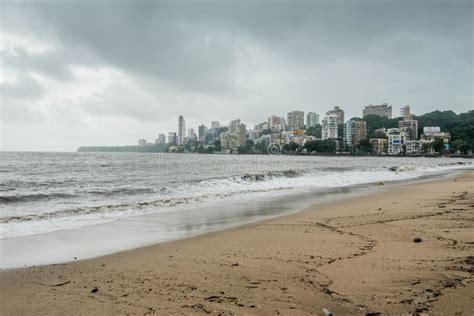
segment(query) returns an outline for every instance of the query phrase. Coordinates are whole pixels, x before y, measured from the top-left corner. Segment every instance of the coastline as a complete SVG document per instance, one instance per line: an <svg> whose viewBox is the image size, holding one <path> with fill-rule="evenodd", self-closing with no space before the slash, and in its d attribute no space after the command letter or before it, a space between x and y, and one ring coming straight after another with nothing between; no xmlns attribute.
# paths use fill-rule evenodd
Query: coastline
<svg viewBox="0 0 474 316"><path fill-rule="evenodd" d="M140 248L98 258L62 264L0 271L1 302L6 315L43 313L48 314L118 314L133 313L180 314L218 312L225 314L319 314L324 306L336 314L347 314L377 312L394 314L432 311L439 314L466 313L473 308L474 290L472 274L473 264L473 228L474 192L469 188L474 182L474 171L466 171L462 175L451 178L391 187L381 192L315 206L299 213L176 241ZM422 243L413 243L413 237L422 237ZM90 293L96 287L98 292Z"/></svg>

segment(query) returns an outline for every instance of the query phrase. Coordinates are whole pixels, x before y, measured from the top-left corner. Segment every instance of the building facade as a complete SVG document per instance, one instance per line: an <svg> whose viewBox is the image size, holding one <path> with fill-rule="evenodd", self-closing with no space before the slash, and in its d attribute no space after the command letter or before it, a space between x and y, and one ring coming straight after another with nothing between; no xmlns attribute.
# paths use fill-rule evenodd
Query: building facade
<svg viewBox="0 0 474 316"><path fill-rule="evenodd" d="M212 136L216 137L219 129L220 125L219 121L212 121L211 124L211 130Z"/></svg>
<svg viewBox="0 0 474 316"><path fill-rule="evenodd" d="M408 140L417 140L418 138L418 121L413 119L409 116L398 122L399 129L404 129L407 135Z"/></svg>
<svg viewBox="0 0 474 316"><path fill-rule="evenodd" d="M319 115L313 112L309 112L306 116L306 127L307 129L315 126L318 124L319 124Z"/></svg>
<svg viewBox="0 0 474 316"><path fill-rule="evenodd" d="M331 110L326 113L327 116L333 116L337 117L337 121L336 124L344 124L345 120L345 117L344 112L339 106L335 106L334 109Z"/></svg>
<svg viewBox="0 0 474 316"><path fill-rule="evenodd" d="M195 128L189 128L187 134L188 141L189 140L193 140L191 141L197 140L197 135L194 129Z"/></svg>
<svg viewBox="0 0 474 316"><path fill-rule="evenodd" d="M145 139L139 139L138 142L138 146L143 147L145 147L147 143Z"/></svg>
<svg viewBox="0 0 474 316"><path fill-rule="evenodd" d="M169 132L168 135L168 144L173 145L177 145L178 140L177 133L175 132Z"/></svg>
<svg viewBox="0 0 474 316"><path fill-rule="evenodd" d="M400 155L404 154L404 149L406 142L406 134L404 130L397 128L390 128L392 129L387 129L388 145L388 154L391 155Z"/></svg>
<svg viewBox="0 0 474 316"><path fill-rule="evenodd" d="M338 137L338 126L339 116L335 114L333 114L325 117L322 121L322 138L323 140L328 139L337 139Z"/></svg>
<svg viewBox="0 0 474 316"><path fill-rule="evenodd" d="M286 128L286 121L283 117L276 116L272 116L267 119L268 127L268 128L279 131L280 130L285 130Z"/></svg>
<svg viewBox="0 0 474 316"><path fill-rule="evenodd" d="M374 138L370 139L370 145L371 143L373 153L381 155L381 154L385 154L387 153L388 145L388 140L384 138Z"/></svg>
<svg viewBox="0 0 474 316"><path fill-rule="evenodd" d="M287 114L287 118L288 130L290 131L304 129L304 112L302 111L292 111Z"/></svg>
<svg viewBox="0 0 474 316"><path fill-rule="evenodd" d="M185 125L185 121L183 117L184 116L179 116L178 123L178 139L177 144L180 145L185 143L186 132Z"/></svg>
<svg viewBox="0 0 474 316"><path fill-rule="evenodd" d="M166 136L163 134L159 134L157 139L156 139L155 143L160 144L165 144L166 142Z"/></svg>
<svg viewBox="0 0 474 316"><path fill-rule="evenodd" d="M246 144L246 138L247 134L246 125L242 123L241 123L238 128L237 136L238 138L238 145L241 146L245 146Z"/></svg>
<svg viewBox="0 0 474 316"><path fill-rule="evenodd" d="M366 122L361 120L350 120L345 123L344 128L343 142L346 147L353 149L357 147L361 141L367 138L367 133Z"/></svg>
<svg viewBox="0 0 474 316"><path fill-rule="evenodd" d="M206 133L208 129L205 125L204 126L203 124L198 127L198 140L200 141L204 141Z"/></svg>
<svg viewBox="0 0 474 316"><path fill-rule="evenodd" d="M417 140L407 140L406 142L405 151L406 155L417 155L421 154L422 150L422 142Z"/></svg>
<svg viewBox="0 0 474 316"><path fill-rule="evenodd" d="M380 105L367 105L363 110L363 117L365 117L368 115L377 115L381 117L385 117L391 119L392 117L392 106L387 104L388 103L384 103Z"/></svg>
<svg viewBox="0 0 474 316"><path fill-rule="evenodd" d="M232 120L229 124L229 132L232 133L237 133L239 129L239 127L241 123L240 119L235 119L237 120Z"/></svg>

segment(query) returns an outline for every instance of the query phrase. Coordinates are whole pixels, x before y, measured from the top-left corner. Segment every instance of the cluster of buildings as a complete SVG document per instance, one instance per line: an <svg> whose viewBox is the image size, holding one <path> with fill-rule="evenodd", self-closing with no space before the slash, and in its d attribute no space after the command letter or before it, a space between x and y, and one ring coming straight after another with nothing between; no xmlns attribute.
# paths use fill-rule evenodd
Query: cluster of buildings
<svg viewBox="0 0 474 316"><path fill-rule="evenodd" d="M209 127L205 125L200 125L196 132L194 128L187 129L183 116L178 117L178 132L169 132L167 137L163 134L159 135L154 144L167 144L170 151L176 151L180 148L188 146L190 148L198 144L205 147L212 146L224 153L232 153L237 152L239 147L258 144L266 147L273 153L280 153L285 144L295 143L302 147L309 141L320 140L331 140L336 143L337 153L354 153L360 150L362 141L369 145L373 153L384 155L418 155L423 153L430 154L429 146L423 146L433 142L437 139L442 139L444 143L448 143L450 138L449 133L442 133L438 126L424 127L422 135L418 136L418 122L411 113L409 105L402 107L397 128L382 128L375 131L376 137L368 138L366 116L375 115L385 118L392 119L392 106L385 103L378 105L367 105L362 112L362 119L356 118L345 121L344 111L338 106L326 112L320 123L320 116L312 111L306 114L302 111L294 111L287 113L286 118L272 114L267 120L250 129L239 119L235 119L224 125L217 121L212 121ZM139 139L138 146L148 146L153 144L148 143L143 139Z"/></svg>

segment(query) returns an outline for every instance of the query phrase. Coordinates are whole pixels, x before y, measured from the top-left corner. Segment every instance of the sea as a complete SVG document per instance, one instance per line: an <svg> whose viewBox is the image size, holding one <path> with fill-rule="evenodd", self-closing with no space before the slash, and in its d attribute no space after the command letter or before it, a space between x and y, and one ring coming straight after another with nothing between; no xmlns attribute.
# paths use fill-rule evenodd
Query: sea
<svg viewBox="0 0 474 316"><path fill-rule="evenodd" d="M94 153L0 152L0 268L59 262L92 257L159 242L178 239L299 211L308 205L328 200L328 198L339 199L377 184L400 183L444 175L474 167L471 160L458 158L322 156L250 155L147 153Z"/></svg>

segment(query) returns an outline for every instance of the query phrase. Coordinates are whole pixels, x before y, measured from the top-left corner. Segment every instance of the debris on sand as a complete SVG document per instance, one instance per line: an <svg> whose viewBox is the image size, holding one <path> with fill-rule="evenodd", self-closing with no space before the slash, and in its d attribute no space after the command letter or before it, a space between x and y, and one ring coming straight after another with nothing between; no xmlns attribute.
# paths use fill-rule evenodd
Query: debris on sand
<svg viewBox="0 0 474 316"><path fill-rule="evenodd" d="M329 309L325 308L323 308L322 311L324 316L331 316L333 315L331 311Z"/></svg>

